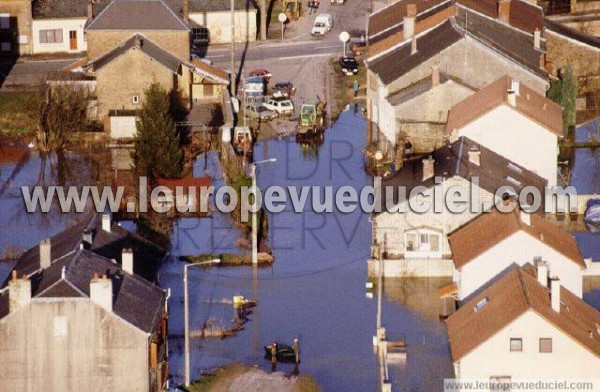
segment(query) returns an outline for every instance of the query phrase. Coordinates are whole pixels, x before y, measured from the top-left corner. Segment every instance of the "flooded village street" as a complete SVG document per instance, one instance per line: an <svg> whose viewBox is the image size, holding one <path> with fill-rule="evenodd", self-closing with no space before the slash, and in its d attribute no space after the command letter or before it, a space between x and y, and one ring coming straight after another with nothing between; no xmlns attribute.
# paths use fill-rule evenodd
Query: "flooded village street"
<svg viewBox="0 0 600 392"><path fill-rule="evenodd" d="M378 371L372 341L376 326L376 299L365 298L367 278L366 261L369 254L371 232L368 214L358 211L351 214L317 214L311 211L296 214L288 204L284 212L269 216L269 243L275 255L275 262L272 267L255 270L251 267L199 269L190 269L191 311L191 331L198 330L209 318L231 319L234 315L231 306L215 303L238 294L259 301L245 329L232 338L223 340L213 339L192 339L192 375L234 361L259 365L270 370L270 362L264 359L263 345L274 341L288 343L297 337L301 343L300 373L314 376L322 390L341 391L378 391ZM437 389L444 377L449 377L453 374L444 324L438 320L437 289L448 281L436 279L413 280L407 284L390 279L386 281L383 305L383 323L388 329L390 336L403 333L411 346L407 364L390 365L390 378L399 389L426 391ZM303 148L292 138L259 142L255 147L255 161L277 157L277 162L259 166L258 183L263 190L272 185L289 186L318 185L336 188L347 185L359 189L371 182L363 168L363 153L365 121L360 114L350 110L342 113L338 121L326 132L324 145ZM190 221L180 221L174 233L170 259L162 268L159 279L162 286L172 288L171 310L170 369L176 382L183 378L182 298L181 285L182 265L177 256L207 253L206 244L213 244L212 254L236 251L231 238L223 240L226 230L215 224L211 231ZM293 365L279 364L277 370L289 373L293 372Z"/></svg>

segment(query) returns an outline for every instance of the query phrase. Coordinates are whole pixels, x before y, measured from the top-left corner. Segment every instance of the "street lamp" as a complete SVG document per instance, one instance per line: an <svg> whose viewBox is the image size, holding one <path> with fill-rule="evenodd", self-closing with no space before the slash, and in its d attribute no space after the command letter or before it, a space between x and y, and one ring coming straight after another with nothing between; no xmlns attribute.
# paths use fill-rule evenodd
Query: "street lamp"
<svg viewBox="0 0 600 392"><path fill-rule="evenodd" d="M211 260L193 263L185 264L184 267L183 281L184 285L184 350L185 372L185 386L190 386L190 358L189 335L189 319L188 296L188 268L195 266L213 264L211 263L217 264L221 262L220 258Z"/></svg>
<svg viewBox="0 0 600 392"><path fill-rule="evenodd" d="M278 20L281 24L281 39L283 42L284 38L284 24L287 20L287 15L283 12L278 15Z"/></svg>
<svg viewBox="0 0 600 392"><path fill-rule="evenodd" d="M343 56L346 56L346 43L350 40L350 36L348 32L344 31L339 34L339 38L340 40L343 44Z"/></svg>
<svg viewBox="0 0 600 392"><path fill-rule="evenodd" d="M253 212L252 215L252 261L253 265L258 265L258 244L257 231L258 233L257 224L257 212ZM256 193L257 188L256 181L256 165L266 163L270 163L275 162L278 160L275 158L268 159L252 163L251 166L252 190L255 196L254 203L257 204Z"/></svg>

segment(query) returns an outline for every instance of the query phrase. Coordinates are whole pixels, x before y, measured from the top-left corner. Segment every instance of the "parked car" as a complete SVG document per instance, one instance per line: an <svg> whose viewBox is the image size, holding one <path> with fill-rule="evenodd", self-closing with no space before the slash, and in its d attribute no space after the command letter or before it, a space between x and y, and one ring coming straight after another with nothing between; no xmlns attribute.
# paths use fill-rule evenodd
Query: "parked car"
<svg viewBox="0 0 600 392"><path fill-rule="evenodd" d="M262 105L267 109L275 112L282 117L284 115L289 116L293 115L294 111L294 107L292 102L288 99L269 99Z"/></svg>
<svg viewBox="0 0 600 392"><path fill-rule="evenodd" d="M250 72L249 75L251 77L262 77L267 84L272 76L272 75L270 71L264 68L258 68L260 69L255 69Z"/></svg>
<svg viewBox="0 0 600 392"><path fill-rule="evenodd" d="M288 98L294 95L296 91L296 89L291 82L279 82L274 85L274 86L271 93L272 97L276 98L280 98L283 97Z"/></svg>
<svg viewBox="0 0 600 392"><path fill-rule="evenodd" d="M345 2L345 0L330 0L331 4L344 4Z"/></svg>
<svg viewBox="0 0 600 392"><path fill-rule="evenodd" d="M277 113L271 110L269 110L260 103L256 102L246 106L246 116L252 119L256 119L259 121L268 121L273 119L277 117Z"/></svg>
<svg viewBox="0 0 600 392"><path fill-rule="evenodd" d="M312 35L316 35L325 36L333 27L333 17L329 14L321 14L316 17L311 32Z"/></svg>
<svg viewBox="0 0 600 392"><path fill-rule="evenodd" d="M345 56L340 59L339 65L340 64L341 71L346 75L350 76L355 75L358 73L358 64L357 60L353 57L349 56Z"/></svg>

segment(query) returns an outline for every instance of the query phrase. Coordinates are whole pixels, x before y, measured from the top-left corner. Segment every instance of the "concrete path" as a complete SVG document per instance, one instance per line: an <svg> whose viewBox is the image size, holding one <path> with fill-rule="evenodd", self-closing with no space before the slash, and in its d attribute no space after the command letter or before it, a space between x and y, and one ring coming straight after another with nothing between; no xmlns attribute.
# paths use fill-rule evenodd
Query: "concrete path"
<svg viewBox="0 0 600 392"><path fill-rule="evenodd" d="M237 392L241 391L252 392L261 392L265 391L274 392L292 392L297 382L297 378L288 378L282 373L266 373L258 369L253 369L236 377L227 390L229 392Z"/></svg>

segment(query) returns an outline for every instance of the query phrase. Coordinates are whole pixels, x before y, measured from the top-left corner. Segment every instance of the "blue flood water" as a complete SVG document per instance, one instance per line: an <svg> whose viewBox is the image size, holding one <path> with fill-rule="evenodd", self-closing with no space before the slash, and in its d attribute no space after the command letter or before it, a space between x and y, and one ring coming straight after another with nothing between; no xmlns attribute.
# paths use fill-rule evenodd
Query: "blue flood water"
<svg viewBox="0 0 600 392"><path fill-rule="evenodd" d="M600 148L580 148L575 150L570 180L570 185L574 186L579 194L600 194ZM578 142L585 142L592 139L600 140L600 118L578 126L575 131L575 140Z"/></svg>
<svg viewBox="0 0 600 392"><path fill-rule="evenodd" d="M232 361L261 365L267 371L271 364L263 359L264 352L262 347L275 339L288 344L297 336L301 342L301 359L300 372L314 376L324 391L378 391L376 358L373 352L372 342L376 321L376 300L365 297L366 261L369 255L371 232L368 214L358 211L348 214L337 213L315 214L308 205L302 213L294 213L289 202L283 213L269 215L269 243L273 248L276 260L272 268L254 270L250 267L201 270L190 269L190 307L191 331L198 331L207 320L215 318L229 322L233 317L233 308L217 302L239 294L260 301L245 329L233 338L224 340L208 339L192 339L192 375L197 376L201 372ZM410 346L407 363L390 365L390 377L396 388L423 391L441 390L443 377L452 377L452 368L445 327L438 319L437 289L449 279L414 279L410 280L386 280L383 307L383 323L390 337L404 334ZM272 185L287 186L318 185L336 188L348 185L358 190L371 183L363 169L363 150L366 124L361 116L348 111L343 113L331 129L327 131L325 142L317 151L300 147L294 139L272 140L258 143L255 148L255 161L276 157L278 162L259 166L258 182L263 190ZM183 381L182 264L176 259L181 255L188 255L191 248L203 254L219 241L212 240L215 226L210 218L193 221L180 221L174 231L171 257L159 272L161 285L172 288L170 331L170 369L175 383ZM290 366L280 364L278 370L289 373L294 369Z"/></svg>

